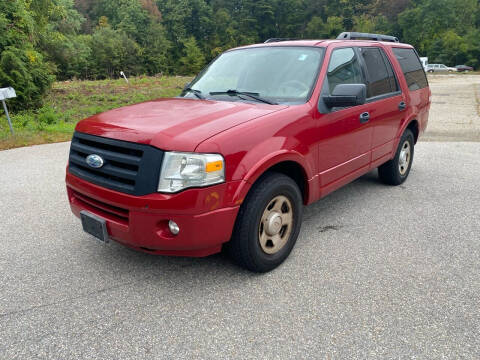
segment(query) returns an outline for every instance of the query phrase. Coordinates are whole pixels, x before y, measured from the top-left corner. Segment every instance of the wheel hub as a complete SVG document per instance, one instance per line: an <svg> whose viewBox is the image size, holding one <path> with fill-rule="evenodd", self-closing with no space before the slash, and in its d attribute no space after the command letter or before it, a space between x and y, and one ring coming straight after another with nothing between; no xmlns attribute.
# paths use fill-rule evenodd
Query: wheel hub
<svg viewBox="0 0 480 360"><path fill-rule="evenodd" d="M280 213L274 211L269 214L266 220L265 225L265 231L268 235L272 236L278 234L282 227L282 219Z"/></svg>
<svg viewBox="0 0 480 360"><path fill-rule="evenodd" d="M398 164L399 170L399 171L402 176L406 174L411 160L411 149L409 141L405 141L402 146L399 156Z"/></svg>
<svg viewBox="0 0 480 360"><path fill-rule="evenodd" d="M258 233L260 246L263 251L268 254L274 254L281 250L287 243L293 228L294 222L293 208L290 200L286 196L280 195L272 199L265 208L259 224Z"/></svg>
<svg viewBox="0 0 480 360"><path fill-rule="evenodd" d="M402 152L400 156L400 162L403 166L407 161L407 156L406 152Z"/></svg>

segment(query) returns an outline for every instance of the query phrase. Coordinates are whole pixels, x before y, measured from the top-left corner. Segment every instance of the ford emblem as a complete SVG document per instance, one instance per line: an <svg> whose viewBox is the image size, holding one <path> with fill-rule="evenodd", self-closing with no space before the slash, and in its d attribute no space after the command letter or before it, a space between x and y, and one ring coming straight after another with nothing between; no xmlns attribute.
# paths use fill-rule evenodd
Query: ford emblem
<svg viewBox="0 0 480 360"><path fill-rule="evenodd" d="M91 154L86 157L86 162L90 167L95 168L101 168L104 164L104 159L100 156L96 154Z"/></svg>

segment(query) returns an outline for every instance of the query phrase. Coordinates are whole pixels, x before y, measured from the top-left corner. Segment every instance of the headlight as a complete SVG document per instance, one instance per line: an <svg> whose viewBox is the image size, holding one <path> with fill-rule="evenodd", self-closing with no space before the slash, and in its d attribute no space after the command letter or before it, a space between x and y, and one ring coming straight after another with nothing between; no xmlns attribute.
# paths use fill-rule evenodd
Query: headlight
<svg viewBox="0 0 480 360"><path fill-rule="evenodd" d="M221 183L225 181L224 160L222 156L218 154L203 154L193 153L165 152L159 180L158 191L160 192L173 193L191 187L201 187Z"/></svg>

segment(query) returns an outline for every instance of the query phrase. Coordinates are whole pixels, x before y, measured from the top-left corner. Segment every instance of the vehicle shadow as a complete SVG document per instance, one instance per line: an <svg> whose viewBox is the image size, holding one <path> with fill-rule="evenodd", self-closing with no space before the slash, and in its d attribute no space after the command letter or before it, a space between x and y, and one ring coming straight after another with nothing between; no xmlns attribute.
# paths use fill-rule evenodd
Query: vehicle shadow
<svg viewBox="0 0 480 360"><path fill-rule="evenodd" d="M235 265L228 255L224 252L203 258L195 258L162 256L139 252L123 246L112 241L109 246L105 246L99 255L97 244L92 244L92 248L87 251L86 256L92 255L100 268L114 270L116 274L128 274L127 277L141 278L145 280L150 278L159 280L181 282L191 285L198 282L200 277L203 285L209 282L216 282L221 278L229 279L229 281L235 281L248 280L263 275L249 272ZM370 191L374 192L384 185L379 182L376 172L371 172L329 195L325 198L305 208L303 227L303 231L309 233L309 227L317 227L328 214L332 217L332 212L337 212L344 208L346 203L357 202L368 196ZM308 241L301 246L308 246ZM329 230L327 224L324 230ZM89 252L96 252L94 255Z"/></svg>

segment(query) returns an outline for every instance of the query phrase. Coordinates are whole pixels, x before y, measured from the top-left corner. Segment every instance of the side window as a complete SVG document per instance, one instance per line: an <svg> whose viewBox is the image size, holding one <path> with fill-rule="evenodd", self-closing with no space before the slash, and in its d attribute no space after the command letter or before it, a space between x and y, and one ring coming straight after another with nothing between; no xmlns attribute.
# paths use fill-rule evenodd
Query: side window
<svg viewBox="0 0 480 360"><path fill-rule="evenodd" d="M388 72L389 80L392 91L392 92L396 92L400 90L396 76L391 63L384 51L381 48L380 50L383 58Z"/></svg>
<svg viewBox="0 0 480 360"><path fill-rule="evenodd" d="M393 48L393 52L399 62L405 77L407 84L408 88L412 91L421 89L427 87L428 83L424 70L416 53L413 49L401 48Z"/></svg>
<svg viewBox="0 0 480 360"><path fill-rule="evenodd" d="M327 77L330 94L331 94L336 86L340 84L355 84L364 83L362 72L357 56L352 48L340 48L333 51L330 60L328 68Z"/></svg>
<svg viewBox="0 0 480 360"><path fill-rule="evenodd" d="M361 54L365 63L367 72L367 97L370 98L398 91L398 86L391 66L386 56L380 48L372 47L360 48Z"/></svg>

